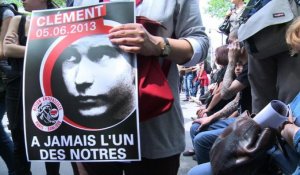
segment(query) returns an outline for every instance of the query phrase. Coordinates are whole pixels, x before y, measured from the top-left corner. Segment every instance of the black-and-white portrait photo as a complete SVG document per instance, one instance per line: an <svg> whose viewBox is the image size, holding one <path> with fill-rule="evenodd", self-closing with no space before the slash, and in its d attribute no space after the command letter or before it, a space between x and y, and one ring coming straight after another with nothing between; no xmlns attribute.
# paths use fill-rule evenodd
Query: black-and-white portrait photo
<svg viewBox="0 0 300 175"><path fill-rule="evenodd" d="M136 92L134 56L130 54L122 52L110 42L107 35L92 35L81 38L77 40L67 47L59 57L54 67L52 78L52 85L53 95L62 103L66 117L71 121L70 124L76 127L81 127L93 129L103 129L117 124L129 116L135 109L135 90Z"/></svg>

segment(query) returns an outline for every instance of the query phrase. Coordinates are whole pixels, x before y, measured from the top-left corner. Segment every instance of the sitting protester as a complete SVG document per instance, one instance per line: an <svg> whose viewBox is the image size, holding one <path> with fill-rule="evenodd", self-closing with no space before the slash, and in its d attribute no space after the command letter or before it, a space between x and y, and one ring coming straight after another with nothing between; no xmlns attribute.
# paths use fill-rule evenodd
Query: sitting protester
<svg viewBox="0 0 300 175"><path fill-rule="evenodd" d="M228 55L229 63L224 77L222 91L225 87L227 89L223 92L221 92L221 97L232 98L234 91L236 94L235 98L223 108L219 111L209 116L205 116L201 118L196 119L193 124L190 131L198 163L201 164L209 161L209 152L213 144L216 139L230 123L234 122L238 113L239 113L240 114L246 110L251 111L251 93L249 84L247 76L247 55L244 51L244 49L240 47L239 43L236 37L236 32L232 32L229 37L231 43L229 46L229 51ZM235 78L234 73L238 76Z"/></svg>
<svg viewBox="0 0 300 175"><path fill-rule="evenodd" d="M211 95L207 98L206 102L206 107L204 108L201 106L196 112L197 117L192 117L193 120L200 117L210 115L218 111L223 108L226 104L230 102L232 100L222 100L220 93L220 88L221 90L223 78L226 70L226 67L228 63L228 45L224 45L217 48L216 47L215 56L215 60L217 64L221 67L216 74L216 85L213 90ZM183 151L183 156L192 156L195 154L194 149L189 149L184 152ZM192 141L194 136L194 134L190 133L191 135Z"/></svg>

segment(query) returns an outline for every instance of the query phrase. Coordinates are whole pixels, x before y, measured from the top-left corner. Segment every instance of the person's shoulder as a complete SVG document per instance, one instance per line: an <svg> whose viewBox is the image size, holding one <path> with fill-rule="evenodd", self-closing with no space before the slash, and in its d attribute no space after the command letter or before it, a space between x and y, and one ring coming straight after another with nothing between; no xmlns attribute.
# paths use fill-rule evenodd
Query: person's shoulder
<svg viewBox="0 0 300 175"><path fill-rule="evenodd" d="M18 16L13 16L10 22L10 26L18 26L20 22L22 16L20 15L16 15Z"/></svg>
<svg viewBox="0 0 300 175"><path fill-rule="evenodd" d="M22 15L16 15L18 16L14 16L11 21L12 23L19 22L20 22L20 21L22 17Z"/></svg>
<svg viewBox="0 0 300 175"><path fill-rule="evenodd" d="M3 14L2 19L5 20L6 18L15 16L14 12L10 9L8 8L4 8L3 10Z"/></svg>

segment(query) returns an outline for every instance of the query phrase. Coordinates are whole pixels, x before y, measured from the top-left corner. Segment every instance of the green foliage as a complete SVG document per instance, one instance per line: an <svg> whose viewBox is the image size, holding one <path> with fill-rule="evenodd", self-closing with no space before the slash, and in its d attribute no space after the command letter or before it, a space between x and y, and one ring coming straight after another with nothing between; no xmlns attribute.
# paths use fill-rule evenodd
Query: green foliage
<svg viewBox="0 0 300 175"><path fill-rule="evenodd" d="M230 9L231 3L229 0L210 0L208 3L208 8L207 10L210 15L216 17L220 18L224 18L225 15L228 10Z"/></svg>
<svg viewBox="0 0 300 175"><path fill-rule="evenodd" d="M65 0L53 0L55 3L61 7L65 7Z"/></svg>
<svg viewBox="0 0 300 175"><path fill-rule="evenodd" d="M15 3L18 7L22 6L22 2L19 0L7 0L4 2L11 3Z"/></svg>
<svg viewBox="0 0 300 175"><path fill-rule="evenodd" d="M231 4L230 0L209 0L208 5L207 13L214 17L220 18L224 18L224 17L226 13L230 8L231 5L232 7L232 2ZM249 0L245 0L245 3L249 2Z"/></svg>

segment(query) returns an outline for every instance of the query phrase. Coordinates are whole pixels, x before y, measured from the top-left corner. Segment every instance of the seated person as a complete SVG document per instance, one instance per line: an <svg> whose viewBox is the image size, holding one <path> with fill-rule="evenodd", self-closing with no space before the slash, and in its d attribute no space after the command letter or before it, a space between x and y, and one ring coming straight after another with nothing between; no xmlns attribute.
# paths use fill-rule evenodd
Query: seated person
<svg viewBox="0 0 300 175"><path fill-rule="evenodd" d="M223 108L226 104L230 102L232 100L222 100L221 96L220 95L220 88L222 87L222 83L223 79L226 69L226 67L228 63L228 45L224 45L217 48L216 47L215 56L215 60L217 64L221 67L217 73L216 80L216 86L215 86L211 96L205 101L207 101L206 106L205 108L201 107L197 110L196 115L197 113L197 118L201 117L205 114L207 113L209 115L213 114L214 112L218 111ZM193 149L189 149L182 154L185 156L191 156L195 154ZM192 117L193 121L194 120L196 118Z"/></svg>
<svg viewBox="0 0 300 175"><path fill-rule="evenodd" d="M228 63L228 45L224 45L219 47L216 49L215 59L217 64L220 65L221 68L218 72L218 74L216 80L216 85L213 91L211 96L206 100L206 106L203 110L203 108L199 108L196 113L198 117L202 117L204 115L202 114L208 113L208 115L210 115L217 111L218 111L223 108L226 104L230 102L232 100L222 100L222 98L220 96L220 90L222 86L222 83L223 79L226 69L226 67Z"/></svg>
<svg viewBox="0 0 300 175"><path fill-rule="evenodd" d="M285 124L282 129L280 133L283 138L290 146L292 148L295 150L297 155L295 156L300 156L300 127L293 123L293 118L290 114L289 119L289 123ZM202 175L213 175L212 168L210 162L208 162L196 166L191 169L188 173L188 175L197 175L201 174ZM299 175L300 173L300 166L299 161L297 167L293 173L293 175Z"/></svg>
<svg viewBox="0 0 300 175"><path fill-rule="evenodd" d="M281 136L287 141L291 148L295 148L294 149L298 154L299 157L300 155L300 126L295 125L293 122L292 116L290 116L289 119L290 122L292 122L285 125L284 124L283 130L281 132ZM300 174L300 162L298 162L297 167L293 175L297 175Z"/></svg>
<svg viewBox="0 0 300 175"><path fill-rule="evenodd" d="M197 161L199 164L204 163L209 161L209 151L215 140L223 131L228 125L234 122L239 113L237 108L242 108L242 104L245 103L242 99L245 99L243 94L250 94L250 88L245 88L244 90L236 94L236 97L224 107L219 111L209 116L205 116L201 118L196 119L191 127L190 132L192 139L195 151ZM237 78L235 79L245 79L245 76L247 76L246 72L237 72L242 70L244 65L240 62L237 62L236 66Z"/></svg>
<svg viewBox="0 0 300 175"><path fill-rule="evenodd" d="M236 37L236 32L232 34L231 33L229 39L233 38L229 47L229 62L224 78L223 83L223 87L227 88L223 95L221 91L221 97L229 98L233 93L231 92L236 92L235 98L222 109L209 116L200 118L195 120L192 126L190 131L196 155L197 160L198 164L210 161L209 160L209 151L216 138L220 135L227 126L234 121L237 114L236 112L239 108L239 114L246 110L251 111L251 92L248 79L247 72L248 72L247 65L247 55L244 51L244 49L240 47ZM236 66L236 72L238 75L234 80L235 68ZM240 69L243 69L242 73Z"/></svg>

